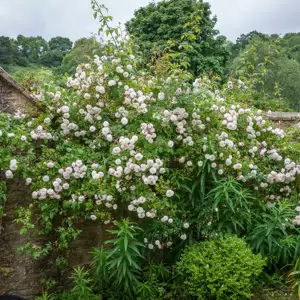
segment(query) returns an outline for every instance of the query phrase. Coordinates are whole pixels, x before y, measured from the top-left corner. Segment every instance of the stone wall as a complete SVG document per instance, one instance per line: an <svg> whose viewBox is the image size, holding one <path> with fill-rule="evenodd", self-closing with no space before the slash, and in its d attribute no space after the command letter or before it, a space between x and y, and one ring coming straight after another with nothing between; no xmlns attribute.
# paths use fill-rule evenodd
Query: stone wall
<svg viewBox="0 0 300 300"><path fill-rule="evenodd" d="M4 70L0 68L0 111L8 112L13 114L19 111L23 113L30 111L28 110L36 109L34 103L31 99L30 94L15 82L12 78L8 77Z"/></svg>
<svg viewBox="0 0 300 300"><path fill-rule="evenodd" d="M58 283L58 288L69 286L70 282L69 278L70 272L67 272L62 276L55 266L56 253L50 256L40 260L33 260L27 255L20 254L16 249L25 244L27 240L19 235L20 226L14 222L18 207L23 206L27 206L31 200L30 192L23 182L17 181L8 186L8 196L5 209L6 214L2 221L2 225L3 229L0 235L0 295L6 294L22 296L27 300L32 300L36 295L41 294L42 290L41 279L55 279ZM82 232L78 238L72 243L66 254L70 266L69 271L75 266L88 264L91 258L89 254L92 248L101 245L106 238L105 234L105 230L101 224L90 221L88 221L81 225ZM45 238L38 238L33 241L37 244L46 242Z"/></svg>
<svg viewBox="0 0 300 300"><path fill-rule="evenodd" d="M300 113L294 112L270 112L264 115L279 127L283 129L299 124L300 124Z"/></svg>

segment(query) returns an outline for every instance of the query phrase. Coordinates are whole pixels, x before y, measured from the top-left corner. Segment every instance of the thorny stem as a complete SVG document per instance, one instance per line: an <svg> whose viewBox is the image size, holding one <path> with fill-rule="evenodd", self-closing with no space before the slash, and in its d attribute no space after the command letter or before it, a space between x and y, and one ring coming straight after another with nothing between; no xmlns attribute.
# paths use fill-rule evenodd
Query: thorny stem
<svg viewBox="0 0 300 300"><path fill-rule="evenodd" d="M113 29L109 24L107 21L106 16L103 14L102 9L103 8L107 9L105 6L101 7L96 0L93 0L91 1L93 6L96 6L97 10L100 14L101 16L101 20L99 21L103 22L104 26L102 27L106 27L109 31L111 37L116 47L119 48L118 45L118 44L114 36L113 35Z"/></svg>

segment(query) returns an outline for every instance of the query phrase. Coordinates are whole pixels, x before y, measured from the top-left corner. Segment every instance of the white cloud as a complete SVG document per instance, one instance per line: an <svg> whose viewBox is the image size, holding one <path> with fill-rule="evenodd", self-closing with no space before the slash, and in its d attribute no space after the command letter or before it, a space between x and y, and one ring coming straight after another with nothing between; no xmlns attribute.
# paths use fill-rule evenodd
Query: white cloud
<svg viewBox="0 0 300 300"><path fill-rule="evenodd" d="M235 41L238 36L243 33L248 33L254 30L268 34L275 33L283 34L289 32L296 32L300 31L299 17L300 9L300 0L216 0L208 0L211 4L213 13L217 15L218 19L217 27L223 35L227 36L230 40Z"/></svg>

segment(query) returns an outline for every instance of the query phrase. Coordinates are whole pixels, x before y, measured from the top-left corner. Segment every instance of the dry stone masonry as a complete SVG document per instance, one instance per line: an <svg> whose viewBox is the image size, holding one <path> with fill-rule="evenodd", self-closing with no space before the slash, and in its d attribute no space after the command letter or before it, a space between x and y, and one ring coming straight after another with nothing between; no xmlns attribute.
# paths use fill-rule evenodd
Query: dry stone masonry
<svg viewBox="0 0 300 300"><path fill-rule="evenodd" d="M19 112L20 113L25 113L34 108L35 106L30 94L12 78L0 67L0 111L14 114Z"/></svg>
<svg viewBox="0 0 300 300"><path fill-rule="evenodd" d="M285 128L289 127L300 124L300 113L294 112L268 112L266 115L266 117L272 121L278 126L284 129Z"/></svg>
<svg viewBox="0 0 300 300"><path fill-rule="evenodd" d="M24 237L20 236L20 226L14 222L18 208L22 206L27 207L31 201L31 194L28 188L23 181L14 181L8 185L8 194L5 211L6 215L3 219L3 225L4 229L0 235L0 294L6 294L22 296L27 300L32 300L37 295L41 294L42 290L41 280L54 280L58 283L57 290L63 287L67 287L71 284L69 279L71 267L88 264L91 258L89 254L93 247L100 246L107 237L105 235L105 230L101 224L93 221L86 221L79 226L82 232L78 238L74 241L63 255L67 258L69 266L63 275L56 267L56 259L63 253L55 253L41 259L35 260L30 257L19 252L18 248L25 245L28 240ZM52 238L47 236L44 238L38 237L30 240L38 245L44 244Z"/></svg>

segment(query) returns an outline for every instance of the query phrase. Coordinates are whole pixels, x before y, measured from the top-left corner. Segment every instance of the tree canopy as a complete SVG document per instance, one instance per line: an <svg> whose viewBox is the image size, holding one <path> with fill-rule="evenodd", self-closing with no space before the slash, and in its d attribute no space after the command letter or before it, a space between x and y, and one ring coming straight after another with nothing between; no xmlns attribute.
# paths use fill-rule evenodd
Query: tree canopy
<svg viewBox="0 0 300 300"><path fill-rule="evenodd" d="M93 38L84 38L80 39L75 42L74 47L71 52L66 55L63 59L60 67L57 72L64 74L64 73L73 74L76 72L76 69L79 64L86 63L90 60L92 56L96 54L99 55L101 54L101 44L98 42Z"/></svg>
<svg viewBox="0 0 300 300"><path fill-rule="evenodd" d="M8 64L12 62L13 60L13 48L12 43L9 37L1 36L0 39L0 64Z"/></svg>
<svg viewBox="0 0 300 300"><path fill-rule="evenodd" d="M40 36L34 37L26 37L22 35L18 35L16 39L12 39L8 37L2 36L0 38L0 64L6 68L16 65L17 66L25 67L31 64L38 65L42 65L48 67L55 67L60 66L65 55L71 51L73 43L69 38L63 37L58 37L52 38L48 43L44 38Z"/></svg>
<svg viewBox="0 0 300 300"><path fill-rule="evenodd" d="M229 71L229 75L239 79L241 77L256 80L255 90L258 92L257 97L260 104L265 104L262 99L266 99L266 94L269 100L277 97L278 99L283 98L291 109L298 111L300 110L300 63L290 55L291 49L287 47L286 38L287 37L274 39L274 37L266 35L257 35L250 40L243 50L241 50L230 66ZM269 108L274 109L273 103Z"/></svg>
<svg viewBox="0 0 300 300"><path fill-rule="evenodd" d="M73 44L73 43L69 38L63 37L58 36L53 38L49 41L49 46L50 50L57 50L61 52L67 52L71 51Z"/></svg>
<svg viewBox="0 0 300 300"><path fill-rule="evenodd" d="M196 75L207 72L222 74L229 52L225 45L226 37L219 36L219 32L215 27L217 20L216 16L212 17L209 3L197 0L185 0L181 1L172 0L168 1L161 1L157 3L151 3L147 6L141 8L135 12L134 17L130 21L126 23L126 29L131 35L134 41L139 47L145 58L145 61L149 63L151 60L155 60L167 53L177 53L184 54L176 57L180 60L185 59L189 71Z"/></svg>

